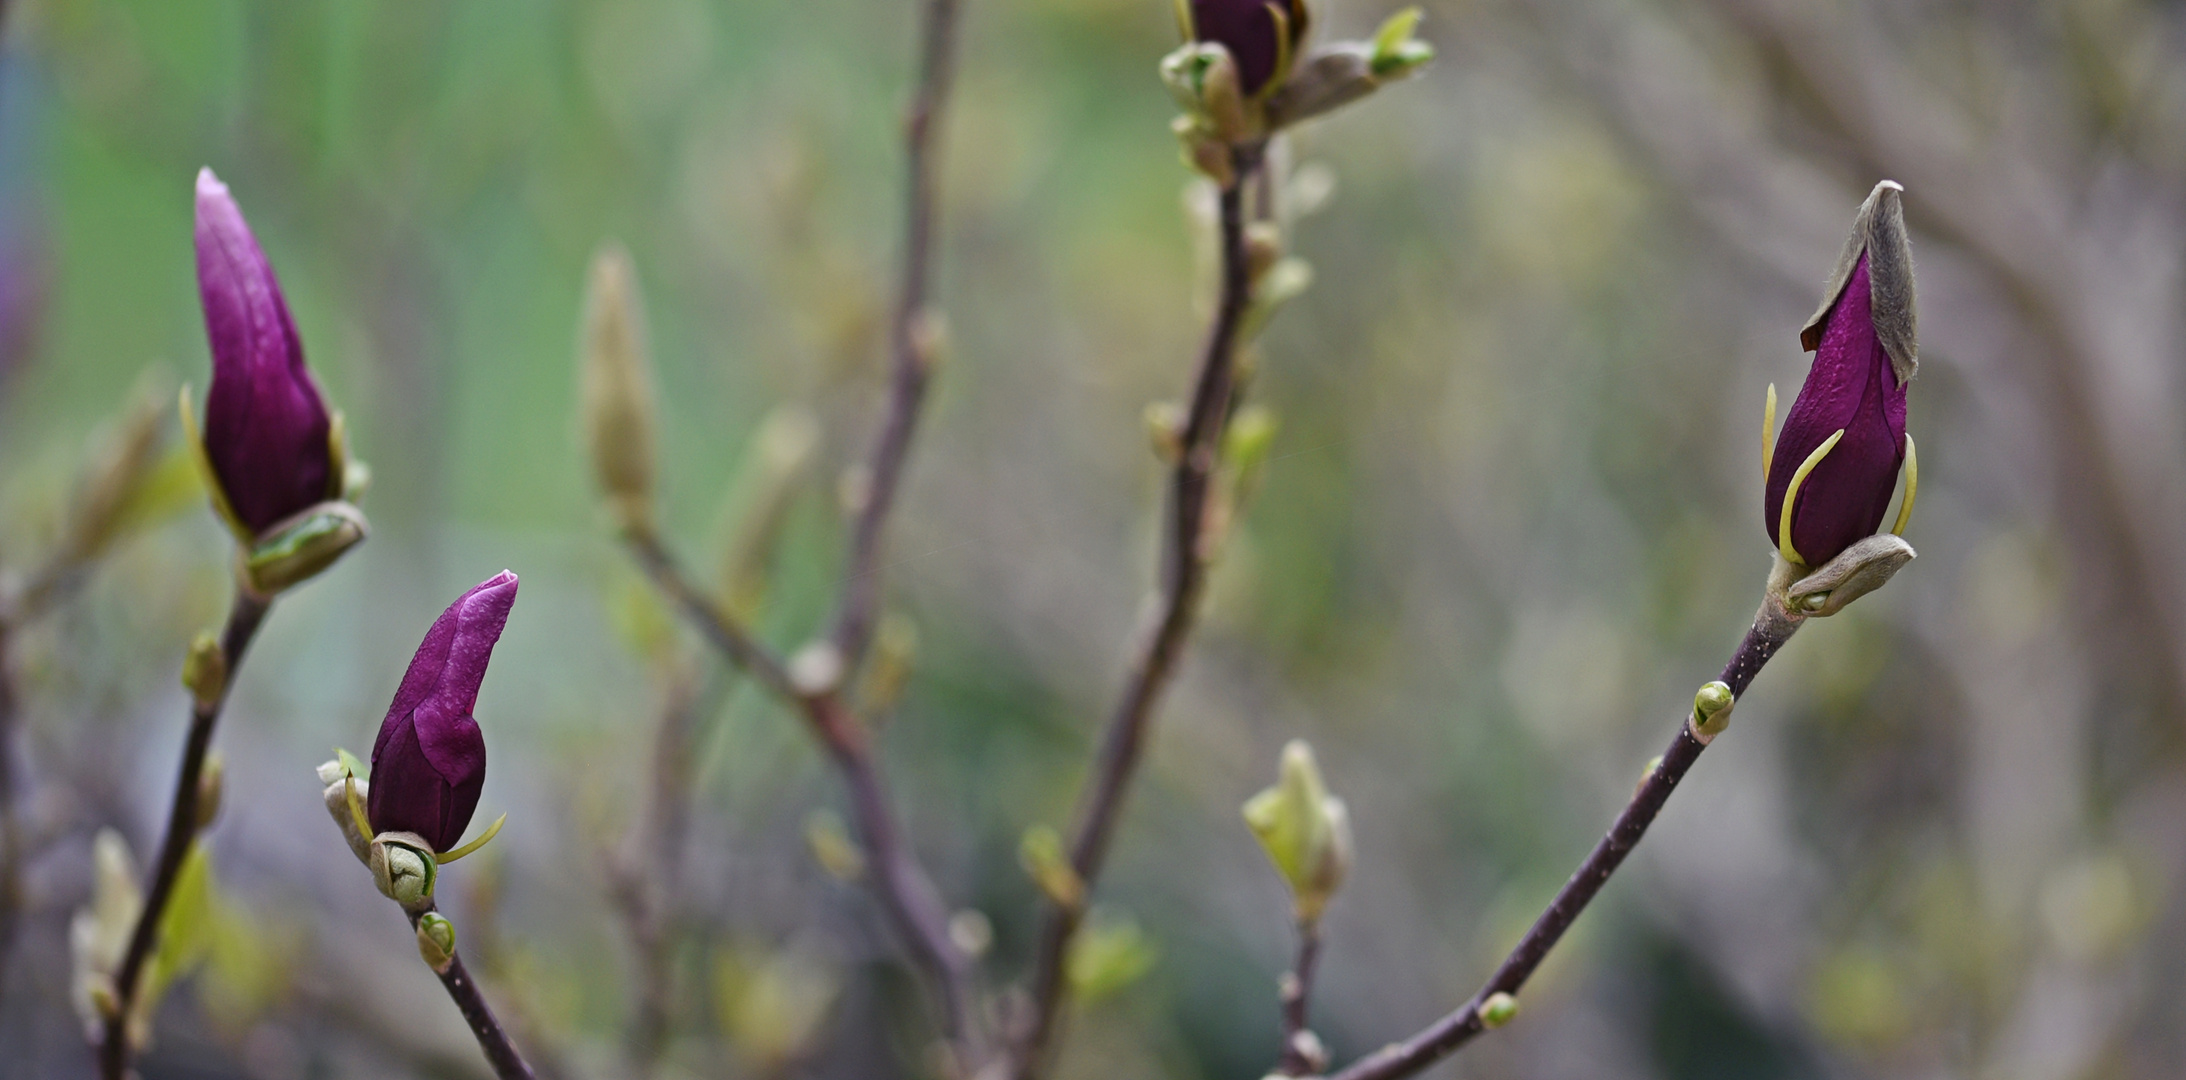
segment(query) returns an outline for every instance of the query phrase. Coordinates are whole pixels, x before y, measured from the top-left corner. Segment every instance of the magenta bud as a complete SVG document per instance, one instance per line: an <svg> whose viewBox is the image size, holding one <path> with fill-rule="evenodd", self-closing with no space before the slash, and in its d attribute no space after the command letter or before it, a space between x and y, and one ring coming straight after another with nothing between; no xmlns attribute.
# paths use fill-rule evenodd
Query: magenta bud
<svg viewBox="0 0 2186 1080"><path fill-rule="evenodd" d="M1311 17L1304 0L1190 0L1190 36L1196 41L1223 44L1237 65L1242 89L1247 96L1254 95L1286 74L1304 41Z"/></svg>
<svg viewBox="0 0 2186 1080"><path fill-rule="evenodd" d="M1788 557L1807 566L1822 566L1853 544L1878 532L1887 512L1906 451L1907 387L1916 370L1912 269L1897 184L1884 181L1864 204L1822 305L1802 335L1803 343L1817 354L1773 448L1765 493L1765 523L1771 540ZM1797 491L1788 516L1783 503L1795 486Z"/></svg>
<svg viewBox="0 0 2186 1080"><path fill-rule="evenodd" d="M206 401L203 441L206 458L238 523L255 535L319 503L338 496L341 478L335 464L329 412L306 367L301 342L273 270L226 186L207 168L197 178L195 242L199 284L214 372Z"/></svg>
<svg viewBox="0 0 2186 1080"><path fill-rule="evenodd" d="M367 809L370 826L377 833L410 832L422 837L437 853L457 846L478 804L486 769L485 743L472 713L494 646L503 630L518 589L517 575L505 571L464 593L431 626L403 678L373 747Z"/></svg>

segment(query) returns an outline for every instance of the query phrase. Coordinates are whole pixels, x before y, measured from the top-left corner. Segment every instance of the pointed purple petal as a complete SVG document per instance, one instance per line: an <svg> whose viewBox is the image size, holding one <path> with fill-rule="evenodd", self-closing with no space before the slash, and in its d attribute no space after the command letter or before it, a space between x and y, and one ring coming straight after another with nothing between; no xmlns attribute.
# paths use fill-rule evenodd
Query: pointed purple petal
<svg viewBox="0 0 2186 1080"><path fill-rule="evenodd" d="M1785 422L1774 452L1764 503L1766 529L1773 543L1777 539L1782 503L1793 475L1808 456L1839 429L1846 434L1802 483L1792 519L1792 544L1809 565L1821 565L1857 541L1877 532L1886 513L1903 455L1907 387L1899 384L1872 322L1872 296L1866 257L1862 256L1835 306L1825 319L1823 336L1807 378Z"/></svg>
<svg viewBox="0 0 2186 1080"><path fill-rule="evenodd" d="M300 340L271 267L228 189L206 168L197 179L195 240L201 299L213 361L213 377L207 396L204 435L205 449L231 507L247 527L260 531L328 497L333 480L329 414L305 365Z"/></svg>

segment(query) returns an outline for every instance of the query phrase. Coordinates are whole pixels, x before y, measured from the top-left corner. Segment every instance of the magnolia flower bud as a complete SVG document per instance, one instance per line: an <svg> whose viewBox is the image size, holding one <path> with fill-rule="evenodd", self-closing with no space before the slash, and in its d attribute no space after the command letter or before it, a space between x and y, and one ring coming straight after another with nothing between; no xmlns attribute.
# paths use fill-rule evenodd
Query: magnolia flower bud
<svg viewBox="0 0 2186 1080"><path fill-rule="evenodd" d="M1179 6L1186 36L1196 42L1219 43L1234 58L1240 87L1245 95L1254 96L1284 80L1310 28L1311 14L1305 0L1192 0Z"/></svg>
<svg viewBox="0 0 2186 1080"><path fill-rule="evenodd" d="M449 919L437 912L426 912L417 920L416 933L421 958L436 973L446 973L454 961L456 950L455 928Z"/></svg>
<svg viewBox="0 0 2186 1080"><path fill-rule="evenodd" d="M216 505L244 537L255 536L321 502L341 496L342 479L329 411L305 364L302 345L274 272L227 187L207 168L197 178L195 238L199 286L213 364L201 448L210 471Z"/></svg>
<svg viewBox="0 0 2186 1080"><path fill-rule="evenodd" d="M595 478L624 529L641 529L650 527L655 476L656 442L655 406L643 313L634 267L626 250L610 244L595 255L590 271L581 342L581 417Z"/></svg>
<svg viewBox="0 0 2186 1080"><path fill-rule="evenodd" d="M1242 809L1246 822L1292 890L1298 918L1305 922L1316 921L1348 871L1352 846L1347 810L1342 801L1328 795L1309 744L1295 739L1284 748L1278 784L1255 795Z"/></svg>
<svg viewBox="0 0 2186 1080"><path fill-rule="evenodd" d="M1913 271L1898 184L1884 180L1862 206L1819 308L1801 332L1802 344L1817 355L1769 455L1764 507L1766 529L1782 555L1798 566L1821 566L1881 527L1901 465L1912 462L1906 430L1906 391L1917 370ZM1908 496L1915 481L1908 468Z"/></svg>
<svg viewBox="0 0 2186 1080"><path fill-rule="evenodd" d="M464 593L432 625L409 666L380 729L373 749L368 809L371 827L381 832L414 833L427 853L454 849L474 813L485 778L486 756L483 735L472 713L495 644L500 638L518 589L518 577L505 571Z"/></svg>

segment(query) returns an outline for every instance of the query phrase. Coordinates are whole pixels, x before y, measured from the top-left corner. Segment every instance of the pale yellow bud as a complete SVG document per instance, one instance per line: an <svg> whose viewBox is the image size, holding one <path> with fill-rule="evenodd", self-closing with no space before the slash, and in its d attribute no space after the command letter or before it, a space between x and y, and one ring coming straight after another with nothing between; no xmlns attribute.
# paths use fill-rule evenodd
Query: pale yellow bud
<svg viewBox="0 0 2186 1080"><path fill-rule="evenodd" d="M581 374L581 423L596 480L622 529L635 531L650 528L656 464L656 411L641 299L632 260L622 247L610 244L596 253L590 271L580 348Z"/></svg>

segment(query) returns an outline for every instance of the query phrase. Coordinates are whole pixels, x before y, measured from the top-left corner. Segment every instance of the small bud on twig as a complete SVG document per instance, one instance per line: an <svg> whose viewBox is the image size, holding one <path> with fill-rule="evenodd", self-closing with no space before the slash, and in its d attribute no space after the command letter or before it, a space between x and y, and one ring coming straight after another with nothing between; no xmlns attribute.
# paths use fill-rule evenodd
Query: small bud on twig
<svg viewBox="0 0 2186 1080"><path fill-rule="evenodd" d="M199 634L193 641L184 663L181 677L183 685L190 693L196 707L200 710L211 710L225 694L227 675L226 655L217 637L207 631Z"/></svg>
<svg viewBox="0 0 2186 1080"><path fill-rule="evenodd" d="M581 344L581 419L595 478L621 528L635 532L651 528L656 452L655 404L642 305L633 264L626 250L610 243L594 256L589 275Z"/></svg>
<svg viewBox="0 0 2186 1080"><path fill-rule="evenodd" d="M807 816L804 825L804 836L816 860L827 873L845 883L853 882L864 876L865 862L862 852L850 837L841 818L830 810L817 808Z"/></svg>
<svg viewBox="0 0 2186 1080"><path fill-rule="evenodd" d="M1483 1026L1492 1030L1505 1026L1516 1017L1519 1011L1519 1001L1509 993L1499 992L1489 996L1478 1009Z"/></svg>
<svg viewBox="0 0 2186 1080"><path fill-rule="evenodd" d="M1292 890L1298 918L1303 922L1316 921L1348 871L1352 844L1347 812L1342 800L1328 796L1309 744L1295 739L1284 748L1278 784L1255 795L1242 809L1246 822Z"/></svg>
<svg viewBox="0 0 2186 1080"><path fill-rule="evenodd" d="M421 958L436 973L446 974L452 964L456 953L455 929L452 922L438 912L427 912L420 917L415 930Z"/></svg>
<svg viewBox="0 0 2186 1080"><path fill-rule="evenodd" d="M218 753L210 753L205 760L200 773L197 799L195 827L200 832L208 828L217 818L222 806L224 795L224 760Z"/></svg>
<svg viewBox="0 0 2186 1080"><path fill-rule="evenodd" d="M1703 686L1696 694L1689 722L1695 736L1704 746L1727 729L1735 703L1735 699L1728 685L1720 681L1712 681Z"/></svg>
<svg viewBox="0 0 2186 1080"><path fill-rule="evenodd" d="M1067 910L1077 910L1085 901L1085 883L1065 856L1060 835L1051 826L1035 825L1026 831L1020 843L1020 863L1034 882L1053 903Z"/></svg>

